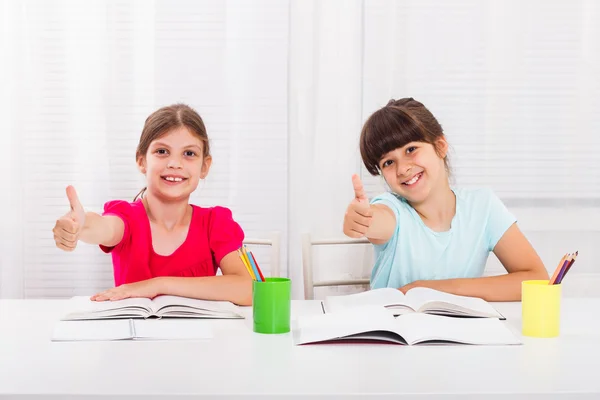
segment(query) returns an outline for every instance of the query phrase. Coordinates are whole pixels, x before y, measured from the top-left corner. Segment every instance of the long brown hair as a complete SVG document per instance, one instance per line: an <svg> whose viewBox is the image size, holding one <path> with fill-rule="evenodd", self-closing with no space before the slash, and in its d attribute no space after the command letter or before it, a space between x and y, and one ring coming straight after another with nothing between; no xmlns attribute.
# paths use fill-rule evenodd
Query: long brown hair
<svg viewBox="0 0 600 400"><path fill-rule="evenodd" d="M136 151L136 161L145 156L151 143L155 140L163 136L173 129L181 126L185 127L202 141L203 145L203 159L210 155L209 142L205 126L203 121L199 114L192 108L185 104L178 103L170 106L162 107L148 116L145 122ZM147 188L145 187L135 196L134 201L142 197Z"/></svg>
<svg viewBox="0 0 600 400"><path fill-rule="evenodd" d="M368 118L362 129L360 139L360 151L363 162L368 171L373 175L380 175L379 162L384 155L411 142L424 142L434 145L437 153L441 156L436 145L436 140L444 136L443 129L431 112L421 103L411 98L405 98L398 100L391 99L387 105L376 111ZM451 172L447 155L444 159L446 170Z"/></svg>

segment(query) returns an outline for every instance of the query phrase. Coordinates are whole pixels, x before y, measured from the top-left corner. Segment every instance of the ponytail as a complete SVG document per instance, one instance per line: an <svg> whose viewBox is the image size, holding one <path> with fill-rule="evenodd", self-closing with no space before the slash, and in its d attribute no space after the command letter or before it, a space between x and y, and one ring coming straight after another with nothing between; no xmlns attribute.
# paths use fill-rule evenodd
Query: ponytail
<svg viewBox="0 0 600 400"><path fill-rule="evenodd" d="M147 187L145 187L134 197L133 202L135 202L137 200L142 198L144 194L147 189Z"/></svg>

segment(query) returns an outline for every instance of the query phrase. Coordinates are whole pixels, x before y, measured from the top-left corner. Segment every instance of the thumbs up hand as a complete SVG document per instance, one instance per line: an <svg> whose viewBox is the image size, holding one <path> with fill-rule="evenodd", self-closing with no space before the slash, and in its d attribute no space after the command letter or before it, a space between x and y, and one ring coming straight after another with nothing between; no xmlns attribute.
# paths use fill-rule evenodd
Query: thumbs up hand
<svg viewBox="0 0 600 400"><path fill-rule="evenodd" d="M343 230L344 234L352 238L359 238L365 236L371 223L373 213L360 178L356 174L352 176L352 181L354 189L355 198L350 203L345 214Z"/></svg>
<svg viewBox="0 0 600 400"><path fill-rule="evenodd" d="M74 187L68 185L66 192L70 205L70 211L56 221L56 223L53 229L54 239L57 247L65 251L74 251L85 223L86 214L84 209L80 202Z"/></svg>

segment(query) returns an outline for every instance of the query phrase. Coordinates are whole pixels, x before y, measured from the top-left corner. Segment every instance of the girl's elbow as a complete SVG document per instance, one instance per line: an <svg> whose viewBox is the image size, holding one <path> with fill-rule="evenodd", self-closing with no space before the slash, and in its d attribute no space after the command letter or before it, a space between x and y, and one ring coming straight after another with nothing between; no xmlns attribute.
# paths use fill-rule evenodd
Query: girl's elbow
<svg viewBox="0 0 600 400"><path fill-rule="evenodd" d="M547 280L549 279L549 275L547 271L544 266L540 266L542 267L536 268L531 270L528 275L525 279L528 280Z"/></svg>
<svg viewBox="0 0 600 400"><path fill-rule="evenodd" d="M236 300L237 305L242 306L251 306L252 304L252 292L250 291L249 293L245 293L239 297L237 301Z"/></svg>
<svg viewBox="0 0 600 400"><path fill-rule="evenodd" d="M536 278L534 279L543 280L547 280L549 279L549 275L546 269L544 268L539 269L541 270L536 271Z"/></svg>
<svg viewBox="0 0 600 400"><path fill-rule="evenodd" d="M251 306L252 304L252 296L246 296L242 298L241 298L239 302L238 303L239 306Z"/></svg>

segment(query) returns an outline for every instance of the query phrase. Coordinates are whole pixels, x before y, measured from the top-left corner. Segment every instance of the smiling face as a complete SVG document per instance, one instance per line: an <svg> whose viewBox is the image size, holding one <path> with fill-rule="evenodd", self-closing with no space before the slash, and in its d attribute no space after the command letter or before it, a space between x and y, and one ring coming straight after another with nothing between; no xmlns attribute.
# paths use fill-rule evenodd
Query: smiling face
<svg viewBox="0 0 600 400"><path fill-rule="evenodd" d="M145 155L138 158L138 166L141 172L146 175L148 193L166 201L172 201L187 200L192 192L197 188L200 179L204 179L208 173L211 163L211 156L204 157L204 143L198 136L194 135L184 126L177 126L151 142Z"/></svg>
<svg viewBox="0 0 600 400"><path fill-rule="evenodd" d="M411 142L403 146L384 154L377 166L391 190L407 200L410 204L418 204L424 202L435 188L443 187L448 178L444 160L448 147L446 140L442 137L436 141L435 146L425 142Z"/></svg>
<svg viewBox="0 0 600 400"><path fill-rule="evenodd" d="M449 174L448 159L448 145L441 126L431 112L421 103L411 98L404 98L399 100L390 100L387 105L376 111L368 118L363 127L360 139L360 150L362 159L368 171L373 175L382 175L392 191L405 198L414 205L425 200L434 189L447 187Z"/></svg>

